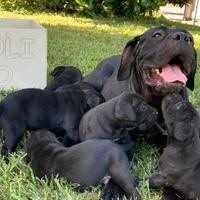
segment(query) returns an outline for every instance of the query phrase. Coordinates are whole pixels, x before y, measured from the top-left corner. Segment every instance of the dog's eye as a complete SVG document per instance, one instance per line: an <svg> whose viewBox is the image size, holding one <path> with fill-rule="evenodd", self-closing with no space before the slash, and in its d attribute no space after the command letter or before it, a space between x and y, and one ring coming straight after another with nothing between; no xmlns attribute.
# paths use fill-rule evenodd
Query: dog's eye
<svg viewBox="0 0 200 200"><path fill-rule="evenodd" d="M147 111L148 107L147 104L142 103L140 106L140 110L144 112Z"/></svg>
<svg viewBox="0 0 200 200"><path fill-rule="evenodd" d="M153 34L153 37L156 38L161 37L163 35L159 32L157 32Z"/></svg>

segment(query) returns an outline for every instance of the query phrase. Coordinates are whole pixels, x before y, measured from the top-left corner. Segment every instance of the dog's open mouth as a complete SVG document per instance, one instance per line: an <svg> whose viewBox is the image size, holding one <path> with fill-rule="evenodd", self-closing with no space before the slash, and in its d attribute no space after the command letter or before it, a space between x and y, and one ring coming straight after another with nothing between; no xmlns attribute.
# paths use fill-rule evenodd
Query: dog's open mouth
<svg viewBox="0 0 200 200"><path fill-rule="evenodd" d="M185 86L187 81L187 78L183 69L183 59L179 56L177 56L172 59L171 59L169 63L166 64L161 67L157 68L145 68L143 72L145 84L151 87L155 87L155 89L160 91L161 93L161 88L169 88L171 89L176 88L176 90L178 90ZM166 92L163 93L167 93L167 90Z"/></svg>

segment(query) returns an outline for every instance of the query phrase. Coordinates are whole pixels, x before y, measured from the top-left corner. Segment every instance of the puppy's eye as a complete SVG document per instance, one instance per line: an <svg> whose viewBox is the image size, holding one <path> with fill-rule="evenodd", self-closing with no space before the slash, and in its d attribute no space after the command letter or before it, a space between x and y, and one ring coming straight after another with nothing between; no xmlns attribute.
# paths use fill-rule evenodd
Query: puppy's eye
<svg viewBox="0 0 200 200"><path fill-rule="evenodd" d="M155 32L157 33L154 33L152 37L157 38L162 36L163 35L159 32Z"/></svg>

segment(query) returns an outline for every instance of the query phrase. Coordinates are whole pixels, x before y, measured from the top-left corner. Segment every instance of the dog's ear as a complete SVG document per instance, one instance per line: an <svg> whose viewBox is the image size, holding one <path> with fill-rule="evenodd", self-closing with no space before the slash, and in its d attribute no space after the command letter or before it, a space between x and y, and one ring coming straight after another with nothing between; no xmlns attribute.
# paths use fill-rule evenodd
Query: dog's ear
<svg viewBox="0 0 200 200"><path fill-rule="evenodd" d="M136 115L131 104L123 101L122 100L118 100L115 106L114 111L114 117L119 120L132 121L136 121Z"/></svg>
<svg viewBox="0 0 200 200"><path fill-rule="evenodd" d="M54 77L55 78L59 76L60 76L60 74L64 72L66 68L65 66L59 66L55 68L54 69L51 73L50 71L50 75Z"/></svg>
<svg viewBox="0 0 200 200"><path fill-rule="evenodd" d="M178 123L177 123L175 128L174 131L174 137L179 141L184 141L191 136L192 132L192 130L191 123L180 122Z"/></svg>
<svg viewBox="0 0 200 200"><path fill-rule="evenodd" d="M121 61L117 76L117 80L120 81L122 81L128 79L130 76L132 67L135 61L135 52L136 48L141 36L136 36L136 37L129 41L126 45L123 52Z"/></svg>
<svg viewBox="0 0 200 200"><path fill-rule="evenodd" d="M189 89L193 91L194 90L194 86L195 76L197 65L197 55L195 50L195 57L194 62L192 66L192 70L190 74L187 78L188 78L186 85Z"/></svg>

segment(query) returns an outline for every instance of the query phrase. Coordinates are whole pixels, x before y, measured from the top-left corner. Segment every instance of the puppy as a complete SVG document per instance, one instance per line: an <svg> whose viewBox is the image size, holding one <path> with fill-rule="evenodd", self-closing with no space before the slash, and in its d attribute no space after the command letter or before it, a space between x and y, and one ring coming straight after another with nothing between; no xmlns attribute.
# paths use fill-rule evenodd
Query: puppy
<svg viewBox="0 0 200 200"><path fill-rule="evenodd" d="M88 90L84 92L76 90L71 90L62 92L58 92L48 91L37 89L31 88L17 91L7 96L0 104L0 126L3 130L4 143L2 147L2 154L6 157L8 157L9 153L14 151L18 144L21 140L25 131L28 130L32 130L44 128L49 130L60 129L64 129L67 134L65 135L77 143L79 140L79 136L78 129L81 118L86 111L100 103L101 103L102 96L98 92L94 93L94 91Z"/></svg>
<svg viewBox="0 0 200 200"><path fill-rule="evenodd" d="M81 141L93 138L113 139L117 137L126 133L128 129L136 129L143 130L147 129L156 122L157 113L156 109L148 105L141 96L133 93L128 93L126 92L94 108L89 111L85 114L81 120L79 128L79 132Z"/></svg>
<svg viewBox="0 0 200 200"><path fill-rule="evenodd" d="M89 140L73 146L69 148L63 147L58 141L54 135L46 130L40 130L32 134L26 143L25 150L27 154L30 159L30 165L35 175L40 178L44 176L50 177L53 175L57 175L60 177L64 178L72 183L76 183L80 185L81 190L83 190L89 186L95 186L99 184L101 180L105 177L109 177L118 185L122 188L125 193L127 198L131 198L135 200L139 200L140 196L135 187L136 183L132 176L128 166L128 161L126 156L120 146L116 144L109 140L103 139L95 139Z"/></svg>
<svg viewBox="0 0 200 200"><path fill-rule="evenodd" d="M62 66L58 66L50 73L54 78L54 80L44 89L49 91L53 91L55 90L61 86L72 84L82 80L83 78L81 71L76 67L72 66L66 66L68 67Z"/></svg>
<svg viewBox="0 0 200 200"><path fill-rule="evenodd" d="M184 195L186 199L195 200L200 198L200 157L200 140L199 136L200 132L200 118L198 113L192 105L192 104L184 100L180 95L176 94L172 94L165 97L162 102L162 110L164 118L168 133L168 144L160 158L158 167L155 173L149 178L150 186L154 188L163 187L171 187L179 192Z"/></svg>
<svg viewBox="0 0 200 200"><path fill-rule="evenodd" d="M104 102L105 101L104 97L100 95L95 95L98 94L99 94L96 90L90 83L82 81L79 81L73 84L67 85L65 85L60 87L55 90L55 91L59 92L72 91L80 91L87 92L88 95L94 98L90 98L90 100L88 100L88 103L96 105L98 105ZM59 140L59 141L63 143L65 147L69 147L77 143L78 142L73 141L70 137L68 137L64 129L57 129L52 131L54 133L55 133Z"/></svg>

